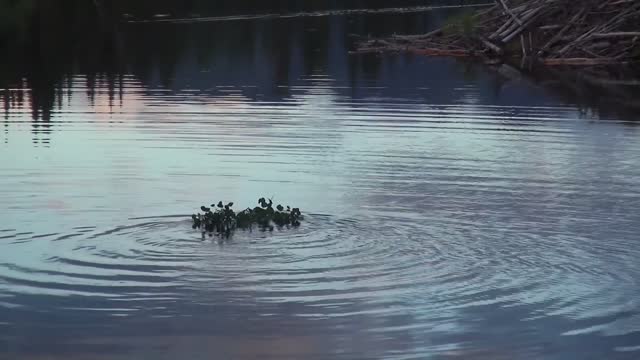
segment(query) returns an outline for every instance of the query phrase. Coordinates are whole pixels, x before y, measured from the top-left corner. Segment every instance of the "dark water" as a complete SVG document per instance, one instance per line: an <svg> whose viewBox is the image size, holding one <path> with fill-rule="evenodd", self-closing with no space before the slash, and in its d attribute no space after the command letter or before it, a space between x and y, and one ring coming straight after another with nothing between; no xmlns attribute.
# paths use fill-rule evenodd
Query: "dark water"
<svg viewBox="0 0 640 360"><path fill-rule="evenodd" d="M43 19L8 42L0 74L0 99L5 103L0 132L0 359L637 359L640 355L640 132L634 111L603 101L606 95L542 86L536 77L505 77L503 71L449 59L403 56L349 56L350 34L421 32L441 22L450 10L430 12L309 15L172 23L130 23L83 16L53 28ZM239 232L229 242L203 241L186 216L202 203L225 199L247 207L263 194L300 207L310 215L299 229L271 233Z"/></svg>

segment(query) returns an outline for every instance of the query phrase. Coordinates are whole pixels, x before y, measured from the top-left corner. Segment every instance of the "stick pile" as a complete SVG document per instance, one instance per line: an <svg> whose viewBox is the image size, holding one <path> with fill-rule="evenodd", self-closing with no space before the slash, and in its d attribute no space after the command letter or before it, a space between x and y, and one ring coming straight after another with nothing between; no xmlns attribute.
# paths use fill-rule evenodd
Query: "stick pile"
<svg viewBox="0 0 640 360"><path fill-rule="evenodd" d="M500 57L507 56L517 56L534 59L548 65L605 65L640 61L640 0L495 0L495 5L463 18L457 19L440 29L424 35L394 36L386 39L366 40L359 43L357 52L384 51L409 51L431 55Z"/></svg>

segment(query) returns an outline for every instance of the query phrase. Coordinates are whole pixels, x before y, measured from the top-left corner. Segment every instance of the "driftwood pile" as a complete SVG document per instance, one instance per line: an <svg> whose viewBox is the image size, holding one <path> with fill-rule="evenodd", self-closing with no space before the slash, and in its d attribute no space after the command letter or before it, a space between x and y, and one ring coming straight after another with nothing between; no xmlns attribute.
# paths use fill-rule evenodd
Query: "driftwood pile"
<svg viewBox="0 0 640 360"><path fill-rule="evenodd" d="M360 42L356 52L399 51L408 51L430 55L463 56L482 56L490 58L501 58L507 56L517 56L534 60L549 65L601 65L630 63L640 61L640 0L496 0L494 5L471 14L462 15L452 20L442 28L424 35L395 35L386 39L365 40Z"/></svg>

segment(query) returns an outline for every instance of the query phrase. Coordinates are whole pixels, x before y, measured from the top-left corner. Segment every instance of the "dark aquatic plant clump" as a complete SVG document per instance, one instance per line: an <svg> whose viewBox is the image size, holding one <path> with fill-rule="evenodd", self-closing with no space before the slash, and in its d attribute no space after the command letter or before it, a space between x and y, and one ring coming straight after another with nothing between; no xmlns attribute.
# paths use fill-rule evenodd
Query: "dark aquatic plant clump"
<svg viewBox="0 0 640 360"><path fill-rule="evenodd" d="M248 208L237 213L232 210L233 202L226 204L221 201L216 204L212 204L211 207L201 206L200 210L204 213L192 214L193 226L194 229L198 228L205 232L229 235L234 230L238 228L243 229L250 229L255 225L264 230L273 230L275 226L282 227L286 227L290 226L297 227L304 218L299 209L287 206L277 205L274 209L272 199L259 198L258 203L260 206L253 208Z"/></svg>

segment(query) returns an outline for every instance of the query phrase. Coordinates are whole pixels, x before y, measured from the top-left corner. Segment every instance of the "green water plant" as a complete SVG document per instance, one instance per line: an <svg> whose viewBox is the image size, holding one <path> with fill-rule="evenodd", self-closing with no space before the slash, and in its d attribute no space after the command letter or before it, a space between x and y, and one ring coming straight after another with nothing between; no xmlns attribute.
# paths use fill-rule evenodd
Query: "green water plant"
<svg viewBox="0 0 640 360"><path fill-rule="evenodd" d="M274 207L272 199L260 198L256 207L252 208L248 208L237 213L232 208L235 203L231 202L225 204L221 201L213 204L209 207L203 206L199 207L202 213L192 214L193 229L201 229L203 233L228 235L236 229L250 229L254 226L258 226L260 229L273 231L274 226L281 227L297 227L304 218L299 208L293 208L279 204Z"/></svg>

